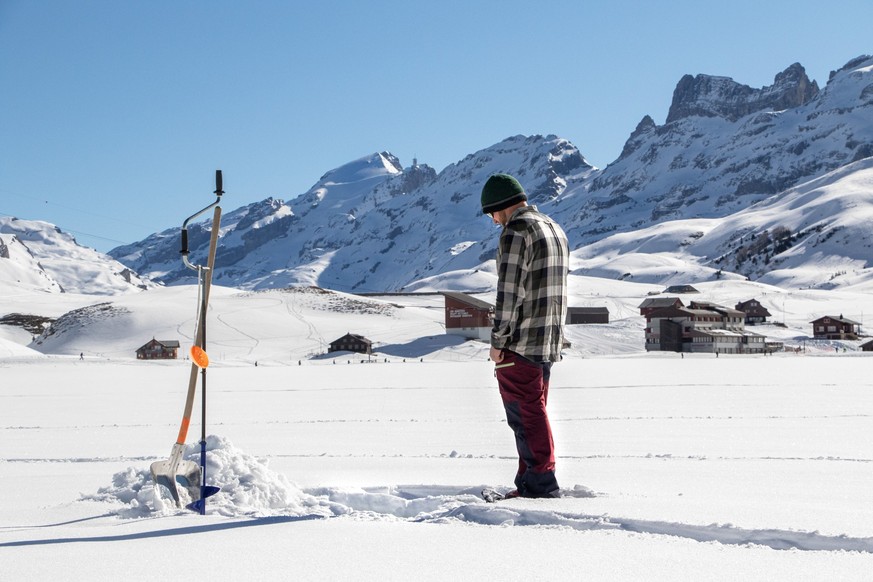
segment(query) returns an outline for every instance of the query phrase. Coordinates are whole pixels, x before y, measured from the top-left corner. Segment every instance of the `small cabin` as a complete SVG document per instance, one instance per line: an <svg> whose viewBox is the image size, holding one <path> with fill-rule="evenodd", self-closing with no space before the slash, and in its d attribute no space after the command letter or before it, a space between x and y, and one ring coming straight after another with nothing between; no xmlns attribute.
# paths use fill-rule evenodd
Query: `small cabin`
<svg viewBox="0 0 873 582"><path fill-rule="evenodd" d="M737 303L735 307L736 309L745 313L745 323L748 325L753 325L765 323L767 317L771 317L770 313L760 302L755 299L750 299L750 300Z"/></svg>
<svg viewBox="0 0 873 582"><path fill-rule="evenodd" d="M860 323L849 319L844 318L841 313L840 317L830 316L825 316L811 322L813 326L813 337L817 339L827 339L852 340L857 339L860 332Z"/></svg>
<svg viewBox="0 0 873 582"><path fill-rule="evenodd" d="M368 354L372 354L372 342L365 337L357 334L347 333L347 334L335 340L329 344L329 353L333 352L344 351Z"/></svg>
<svg viewBox="0 0 873 582"><path fill-rule="evenodd" d="M143 360L160 359L177 359L180 346L179 340L159 340L153 339L136 350L137 359Z"/></svg>
<svg viewBox="0 0 873 582"><path fill-rule="evenodd" d="M566 323L569 324L609 324L609 311L607 307L568 307Z"/></svg>

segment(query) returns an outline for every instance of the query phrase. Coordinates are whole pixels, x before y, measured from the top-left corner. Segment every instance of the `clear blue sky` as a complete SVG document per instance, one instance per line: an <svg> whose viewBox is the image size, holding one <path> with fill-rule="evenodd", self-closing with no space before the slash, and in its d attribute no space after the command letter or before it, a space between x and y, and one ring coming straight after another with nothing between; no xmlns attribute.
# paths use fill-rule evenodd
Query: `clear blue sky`
<svg viewBox="0 0 873 582"><path fill-rule="evenodd" d="M214 169L224 170L227 210L271 196L289 200L306 191L326 171L375 151L390 150L408 167L414 157L437 170L515 134L556 134L572 141L592 164L602 168L617 158L626 138L645 114L664 124L675 85L684 74L719 74L756 88L772 84L775 75L796 61L823 87L830 72L858 55L873 53L873 1L816 1L544 1L241 1L0 0L0 214L51 222L75 234L80 243L105 251L175 225L212 200Z"/></svg>

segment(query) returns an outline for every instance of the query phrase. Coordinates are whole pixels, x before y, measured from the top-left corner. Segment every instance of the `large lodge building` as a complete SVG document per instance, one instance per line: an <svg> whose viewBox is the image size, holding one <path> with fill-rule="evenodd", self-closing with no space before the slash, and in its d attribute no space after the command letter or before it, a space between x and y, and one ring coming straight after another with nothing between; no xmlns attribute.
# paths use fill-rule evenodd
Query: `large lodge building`
<svg viewBox="0 0 873 582"><path fill-rule="evenodd" d="M765 353L765 336L745 331L745 313L739 310L704 302L693 302L687 307L679 303L646 312L645 346L647 351L668 351L698 353Z"/></svg>

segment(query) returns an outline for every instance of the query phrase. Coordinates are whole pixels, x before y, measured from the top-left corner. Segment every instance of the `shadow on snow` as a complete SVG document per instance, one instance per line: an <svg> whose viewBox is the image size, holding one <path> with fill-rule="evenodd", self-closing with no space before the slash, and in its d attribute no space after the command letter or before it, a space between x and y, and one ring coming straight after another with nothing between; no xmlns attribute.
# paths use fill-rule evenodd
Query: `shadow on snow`
<svg viewBox="0 0 873 582"><path fill-rule="evenodd" d="M34 546L72 543L103 542L114 542L187 535L259 526L280 524L313 520L325 518L321 516L270 516L243 521L237 521L205 525L192 526L128 534L100 536L55 538L51 539L25 540L0 543L0 548L9 547Z"/></svg>

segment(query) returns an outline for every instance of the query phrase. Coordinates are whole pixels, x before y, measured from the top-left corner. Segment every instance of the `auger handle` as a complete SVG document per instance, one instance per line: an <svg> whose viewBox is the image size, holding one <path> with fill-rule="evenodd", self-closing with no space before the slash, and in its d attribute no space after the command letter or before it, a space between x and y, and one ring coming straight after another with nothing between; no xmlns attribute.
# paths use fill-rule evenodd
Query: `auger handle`
<svg viewBox="0 0 873 582"><path fill-rule="evenodd" d="M211 204L187 218L183 223L181 231L181 249L180 253L182 256L184 264L189 268L193 270L197 270L197 266L191 264L188 260L189 249L188 242L188 223L195 218L212 208L216 207L220 204L223 193L223 182L221 170L216 170L215 178L216 184L216 189L213 193L217 196L215 201Z"/></svg>

